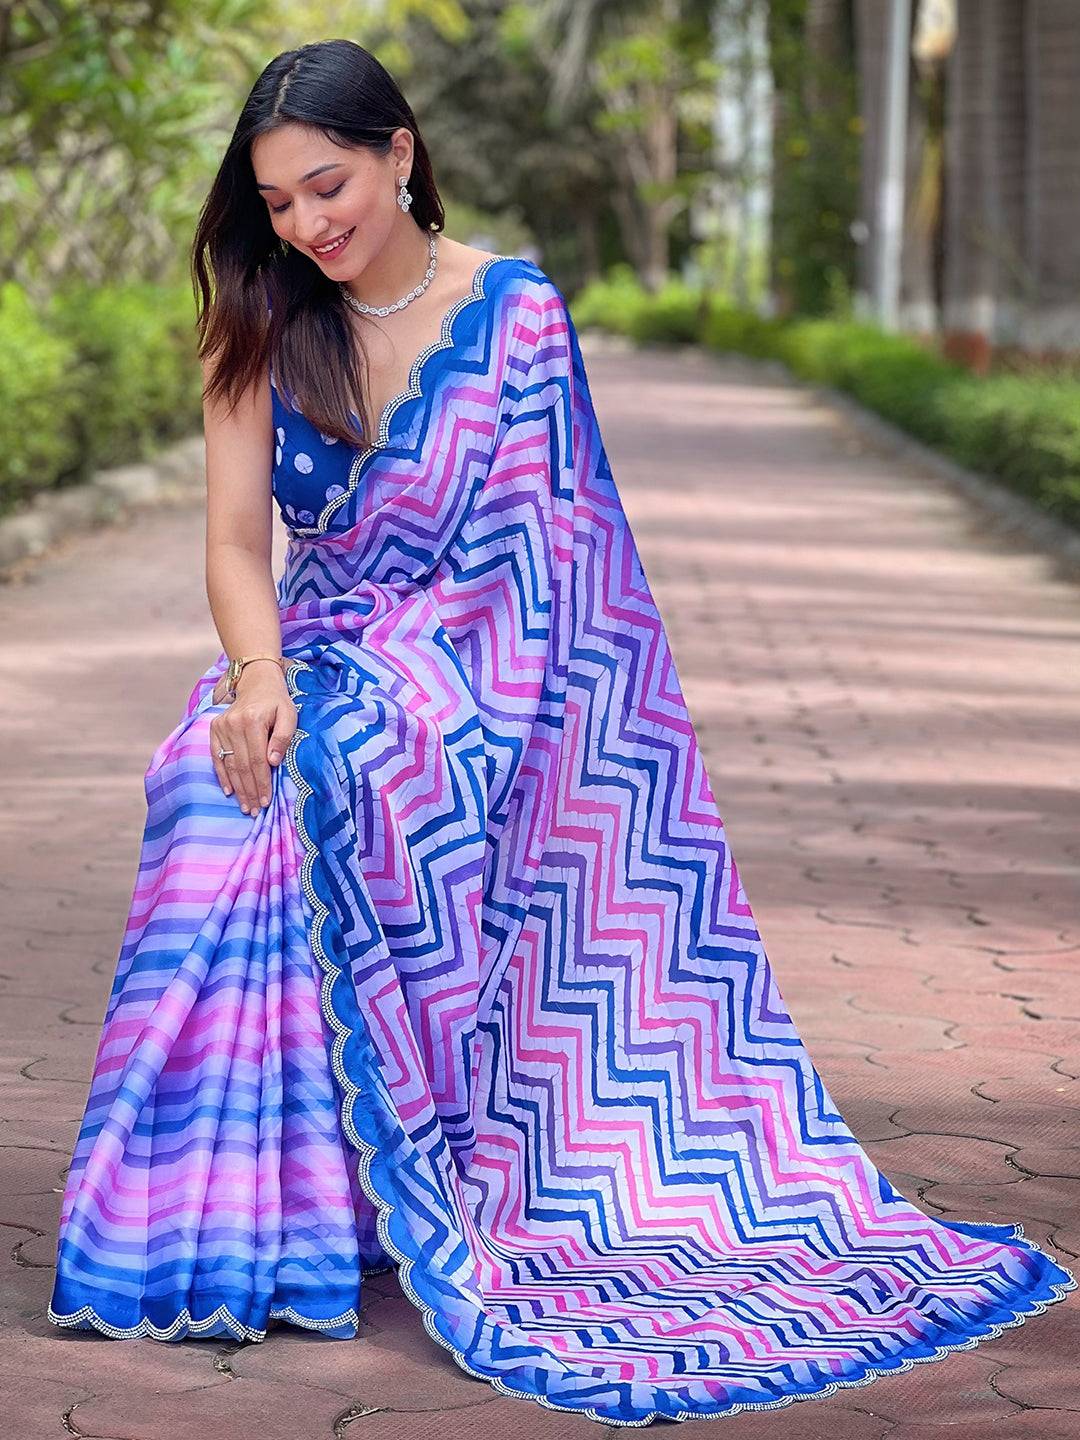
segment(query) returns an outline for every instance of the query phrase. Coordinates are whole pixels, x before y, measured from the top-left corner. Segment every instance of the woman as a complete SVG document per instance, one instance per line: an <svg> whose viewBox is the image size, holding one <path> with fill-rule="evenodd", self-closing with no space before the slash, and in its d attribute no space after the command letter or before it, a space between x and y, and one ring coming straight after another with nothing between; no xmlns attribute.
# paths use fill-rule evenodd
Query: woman
<svg viewBox="0 0 1080 1440"><path fill-rule="evenodd" d="M392 1267L430 1332L466 1370L510 1394L613 1424L713 1416L825 1395L987 1339L1058 1299L1077 1282L1013 1226L932 1220L877 1172L838 1113L782 1002L727 843L668 648L604 452L575 331L560 291L534 263L448 241L426 151L409 107L384 69L358 45L335 40L281 55L265 69L246 104L196 234L208 460L208 595L224 648L146 769L147 822L133 901L63 1203L51 1321L116 1336L263 1338L274 1320L353 1338L367 1271ZM274 592L268 476L290 538L284 573Z"/></svg>

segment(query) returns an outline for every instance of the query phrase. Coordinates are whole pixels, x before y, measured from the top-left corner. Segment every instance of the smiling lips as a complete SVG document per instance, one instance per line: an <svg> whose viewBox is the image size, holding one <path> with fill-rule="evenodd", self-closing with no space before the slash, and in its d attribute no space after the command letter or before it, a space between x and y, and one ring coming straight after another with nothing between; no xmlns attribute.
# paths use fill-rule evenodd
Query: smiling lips
<svg viewBox="0 0 1080 1440"><path fill-rule="evenodd" d="M326 246L320 247L311 247L314 253L323 258L330 258L340 252L348 242L356 226L354 226Z"/></svg>

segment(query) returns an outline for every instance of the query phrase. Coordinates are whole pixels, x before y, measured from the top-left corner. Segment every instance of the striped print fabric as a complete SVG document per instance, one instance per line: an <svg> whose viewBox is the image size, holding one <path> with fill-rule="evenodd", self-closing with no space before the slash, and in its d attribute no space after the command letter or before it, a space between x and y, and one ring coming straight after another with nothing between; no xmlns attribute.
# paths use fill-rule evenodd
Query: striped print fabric
<svg viewBox="0 0 1080 1440"><path fill-rule="evenodd" d="M968 1348L1058 1301L1077 1281L1013 1225L948 1222L924 1214L876 1169L840 1116L785 1007L725 836L666 640L604 450L573 325L560 292L532 262L501 255L485 261L364 448L342 457L275 388L275 495L291 539L277 598L299 724L265 812L248 818L217 787L206 742L220 655L147 769L148 818L135 894L63 1204L51 1320L117 1335L263 1337L272 1317L351 1338L367 1271L392 1266L431 1336L502 1393L625 1427L782 1407Z"/></svg>

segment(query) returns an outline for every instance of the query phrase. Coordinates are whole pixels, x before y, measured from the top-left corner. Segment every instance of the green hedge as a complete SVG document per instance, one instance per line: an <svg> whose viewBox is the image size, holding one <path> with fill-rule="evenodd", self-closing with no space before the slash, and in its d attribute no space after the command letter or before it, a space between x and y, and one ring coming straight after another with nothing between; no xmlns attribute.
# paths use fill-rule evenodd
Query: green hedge
<svg viewBox="0 0 1080 1440"><path fill-rule="evenodd" d="M0 286L0 513L10 509L37 490L45 488L72 471L79 461L75 422L82 402L78 386L71 381L77 362L74 344L48 330L22 290L12 281Z"/></svg>
<svg viewBox="0 0 1080 1440"><path fill-rule="evenodd" d="M0 515L12 511L36 493L86 480L96 468L146 458L165 442L188 433L201 423L201 374L196 357L193 298L187 286L168 288L143 282L67 289L36 309L15 283L0 286Z"/></svg>
<svg viewBox="0 0 1080 1440"><path fill-rule="evenodd" d="M638 342L701 343L713 349L781 360L798 376L848 392L863 404L964 465L1005 482L1052 514L1080 528L1080 380L1066 372L976 377L908 338L849 321L820 319L779 321L762 318L672 279L654 296L645 291L630 268L623 266L579 293L572 307L576 325L611 330ZM35 493L84 480L96 468L146 457L162 444L201 424L201 376L196 359L191 291L140 282L66 290L43 309L35 308L16 284L0 285L0 515L11 511Z"/></svg>
<svg viewBox="0 0 1080 1440"><path fill-rule="evenodd" d="M572 304L575 324L617 331L634 339L703 344L711 349L782 360L796 376L843 391L911 434L968 467L1006 483L1061 520L1080 528L1080 379L1072 372L1044 372L980 377L949 362L909 337L890 334L864 323L826 319L769 320L673 281L650 297L628 267L619 267L612 275L583 289Z"/></svg>

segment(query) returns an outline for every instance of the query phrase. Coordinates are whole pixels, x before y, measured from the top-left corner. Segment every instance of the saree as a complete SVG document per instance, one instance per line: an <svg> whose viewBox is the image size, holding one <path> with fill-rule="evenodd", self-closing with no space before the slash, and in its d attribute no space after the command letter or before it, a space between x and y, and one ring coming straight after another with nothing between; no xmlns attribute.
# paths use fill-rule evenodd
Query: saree
<svg viewBox="0 0 1080 1440"><path fill-rule="evenodd" d="M620 1426L725 1415L816 1398L974 1346L1061 1299L1077 1280L1015 1226L934 1219L897 1191L862 1150L819 1075L783 1001L728 844L667 641L601 438L577 336L562 293L532 260L502 255L487 258L381 416L371 443L354 449L314 429L270 374L275 431L272 491L289 536L278 592L287 683L300 719L264 809L246 817L216 781L207 739L224 653L194 685L184 715L145 769L147 816L133 896L62 1204L50 1321L115 1337L263 1339L276 1320L346 1339L357 1336L366 1273L392 1269L431 1337L498 1392Z"/></svg>

